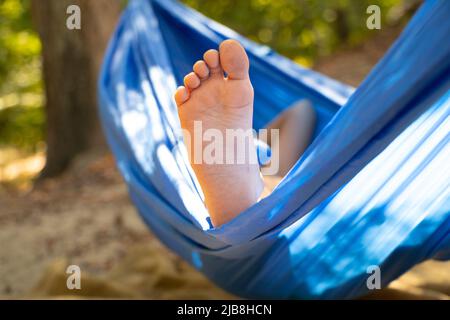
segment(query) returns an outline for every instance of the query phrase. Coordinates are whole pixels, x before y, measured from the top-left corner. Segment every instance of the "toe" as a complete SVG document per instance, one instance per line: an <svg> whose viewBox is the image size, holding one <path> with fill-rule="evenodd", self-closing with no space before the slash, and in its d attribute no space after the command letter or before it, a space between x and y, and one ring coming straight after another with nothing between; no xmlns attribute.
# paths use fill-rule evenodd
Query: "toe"
<svg viewBox="0 0 450 320"><path fill-rule="evenodd" d="M194 64L193 69L194 71L200 79L204 79L208 77L209 75L209 70L206 64L203 60L199 60Z"/></svg>
<svg viewBox="0 0 450 320"><path fill-rule="evenodd" d="M211 49L207 51L206 51L204 55L204 60L208 66L210 73L216 73L221 72L220 65L219 53L217 50Z"/></svg>
<svg viewBox="0 0 450 320"><path fill-rule="evenodd" d="M229 39L222 42L219 48L220 56L220 63L222 68L227 74L230 79L234 79L239 80L248 78L249 62L247 55L244 49L238 41Z"/></svg>
<svg viewBox="0 0 450 320"><path fill-rule="evenodd" d="M200 85L200 80L198 76L193 72L190 73L184 77L184 82L185 86L192 90L196 88Z"/></svg>
<svg viewBox="0 0 450 320"><path fill-rule="evenodd" d="M178 107L188 100L189 96L189 92L188 91L184 86L179 86L181 87L178 87L174 95L175 100Z"/></svg>

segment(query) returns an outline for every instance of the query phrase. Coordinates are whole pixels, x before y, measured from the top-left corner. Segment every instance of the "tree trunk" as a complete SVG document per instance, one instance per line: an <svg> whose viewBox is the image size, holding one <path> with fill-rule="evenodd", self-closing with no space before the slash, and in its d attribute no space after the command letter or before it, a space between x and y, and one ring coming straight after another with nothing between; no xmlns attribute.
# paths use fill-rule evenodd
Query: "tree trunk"
<svg viewBox="0 0 450 320"><path fill-rule="evenodd" d="M347 14L345 9L341 8L337 8L336 11L335 29L340 43L346 42L348 40L350 33L350 27L349 27Z"/></svg>
<svg viewBox="0 0 450 320"><path fill-rule="evenodd" d="M40 36L42 44L43 70L46 98L46 123L47 161L41 177L49 177L58 175L66 169L72 159L80 153L89 150L103 148L105 144L99 123L97 112L97 97L96 93L98 73L105 48L117 21L120 11L120 0L32 0L32 16ZM69 5L78 5L81 13L81 29L69 30L66 25L66 20L71 15L66 12Z"/></svg>

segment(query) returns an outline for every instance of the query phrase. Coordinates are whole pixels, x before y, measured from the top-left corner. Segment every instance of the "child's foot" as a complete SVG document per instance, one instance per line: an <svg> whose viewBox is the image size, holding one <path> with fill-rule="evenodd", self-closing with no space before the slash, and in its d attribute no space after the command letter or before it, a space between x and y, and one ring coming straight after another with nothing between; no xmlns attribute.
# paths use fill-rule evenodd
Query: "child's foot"
<svg viewBox="0 0 450 320"><path fill-rule="evenodd" d="M200 157L192 146L210 144L196 141L194 126L198 129L200 123L203 134L211 129L219 130L225 139L227 129L249 131L252 127L253 103L253 89L248 75L249 61L244 49L236 40L226 40L220 45L219 52L215 50L208 50L204 55L204 59L194 64L193 68L194 72L189 73L184 79L185 86L179 87L175 93L175 98L182 127L189 135L189 140L185 137L185 141L189 149L191 164L202 187L205 198L205 203L211 217L212 223L217 226L227 222L255 203L259 197L263 187L258 164L250 161L251 155L256 152L252 139L247 139L248 153L245 163L227 162L227 154L231 153L235 161L240 155L233 155L236 148L235 143L230 147L223 139L223 164L206 164L203 158L204 146L200 150Z"/></svg>

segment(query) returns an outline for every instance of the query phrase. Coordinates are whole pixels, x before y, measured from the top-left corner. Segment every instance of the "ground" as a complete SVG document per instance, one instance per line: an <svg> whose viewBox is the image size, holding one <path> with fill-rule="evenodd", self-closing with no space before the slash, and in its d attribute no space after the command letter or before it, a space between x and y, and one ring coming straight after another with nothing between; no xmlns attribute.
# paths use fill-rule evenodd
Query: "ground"
<svg viewBox="0 0 450 320"><path fill-rule="evenodd" d="M44 153L24 156L9 150L2 150L0 157L0 297L25 297L60 296L69 294L65 288L65 268L72 263L80 266L88 280L83 291L84 296L166 298L224 298L231 297L215 287L195 271L161 245L151 234L141 220L128 197L126 187L116 169L111 155L86 155L76 160L68 172L59 178L45 181L32 187L29 178L36 174L44 164ZM318 61L314 68L337 79L356 86L360 83L399 33L400 28L392 28L377 35L360 47L343 50L335 55ZM384 297L417 297L450 298L450 263L430 262L417 268L406 276L393 283L387 291L383 291Z"/></svg>

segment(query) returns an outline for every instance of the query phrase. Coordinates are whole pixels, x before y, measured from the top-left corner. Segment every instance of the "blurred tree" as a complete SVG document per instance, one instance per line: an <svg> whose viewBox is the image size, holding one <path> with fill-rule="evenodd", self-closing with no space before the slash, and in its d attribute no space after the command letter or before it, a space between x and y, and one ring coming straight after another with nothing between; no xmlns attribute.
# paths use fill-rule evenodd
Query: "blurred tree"
<svg viewBox="0 0 450 320"><path fill-rule="evenodd" d="M103 147L104 143L97 115L96 81L104 50L118 18L121 7L121 0L32 0L32 15L42 42L43 74L45 84L46 104L46 116L47 130L46 134L47 152L47 161L41 177L49 177L57 175L62 172L76 155L86 150ZM66 20L69 16L66 12L69 5L78 5L81 10L81 30L69 30L66 26Z"/></svg>
<svg viewBox="0 0 450 320"><path fill-rule="evenodd" d="M40 67L40 60L41 46L38 35L34 30L31 21L29 0L1 0L0 5L0 149L11 147L27 151L35 152L42 146L43 134L42 129L46 120L42 111L42 85Z"/></svg>

